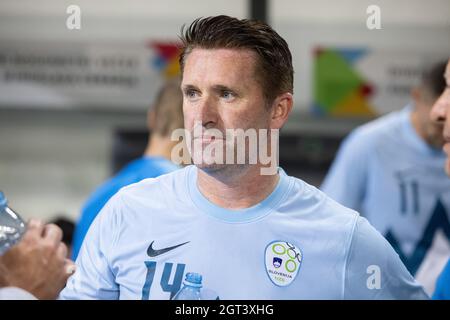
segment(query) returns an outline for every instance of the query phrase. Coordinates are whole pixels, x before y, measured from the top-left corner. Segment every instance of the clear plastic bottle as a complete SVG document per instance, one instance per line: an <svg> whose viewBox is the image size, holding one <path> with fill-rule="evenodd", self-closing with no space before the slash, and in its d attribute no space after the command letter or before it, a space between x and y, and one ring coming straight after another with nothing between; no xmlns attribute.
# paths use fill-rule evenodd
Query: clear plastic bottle
<svg viewBox="0 0 450 320"><path fill-rule="evenodd" d="M202 285L202 275L195 273L187 273L182 287L178 292L173 298L173 300L202 300L202 295L201 291Z"/></svg>
<svg viewBox="0 0 450 320"><path fill-rule="evenodd" d="M26 229L26 225L23 219L15 212L10 208L8 206L7 200L3 193L0 190L0 255L2 255L11 247L18 242L24 233Z"/></svg>

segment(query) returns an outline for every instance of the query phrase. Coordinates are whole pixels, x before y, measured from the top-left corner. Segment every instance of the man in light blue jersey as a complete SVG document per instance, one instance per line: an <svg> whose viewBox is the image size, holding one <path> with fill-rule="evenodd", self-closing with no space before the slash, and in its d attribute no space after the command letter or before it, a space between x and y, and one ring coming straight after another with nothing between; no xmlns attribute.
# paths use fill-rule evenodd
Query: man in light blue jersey
<svg viewBox="0 0 450 320"><path fill-rule="evenodd" d="M443 76L446 64L442 62L434 65L424 72L420 85L412 91L413 103L402 110L391 113L356 129L344 140L333 164L321 187L324 192L338 202L346 206L359 211L390 243L399 254L406 267L426 289L429 294L433 292L436 279L450 255L450 180L446 177L444 169L445 155L442 150L444 141L442 135L442 124L431 121L430 116L431 107L445 87Z"/></svg>
<svg viewBox="0 0 450 320"><path fill-rule="evenodd" d="M444 76L446 85L444 90L434 105L431 111L431 119L438 124L443 125L443 135L445 142L443 149L447 155L447 158L445 164L445 171L450 177L450 60L448 60ZM435 291L433 295L433 299L441 299L450 300L450 258L447 264L438 279Z"/></svg>
<svg viewBox="0 0 450 320"><path fill-rule="evenodd" d="M154 179L148 179L122 189L108 202L91 227L77 259L77 271L61 294L62 299L172 299L180 287L185 273L194 272L203 275L203 288L216 293L220 299L426 299L424 289L412 277L388 242L356 212L337 203L312 186L283 172L269 155L276 151L278 141L271 139L287 121L293 102L293 75L292 58L287 43L269 25L251 20L241 20L225 16L196 19L181 35L184 45L181 58L184 121L194 165ZM246 132L246 138L242 140L241 132Z"/></svg>
<svg viewBox="0 0 450 320"><path fill-rule="evenodd" d="M72 252L72 259L76 260L84 238L90 226L97 215L110 198L123 187L140 181L147 178L151 178L174 171L181 168L170 161L171 155L171 151L176 142L172 141L170 137L173 130L183 126L182 101L182 96L179 87L179 79L174 79L166 82L161 88L157 96L154 104L148 114L148 126L152 133L149 137L149 141L143 156L130 162L114 176L97 188L89 198L84 206L80 217L75 229Z"/></svg>

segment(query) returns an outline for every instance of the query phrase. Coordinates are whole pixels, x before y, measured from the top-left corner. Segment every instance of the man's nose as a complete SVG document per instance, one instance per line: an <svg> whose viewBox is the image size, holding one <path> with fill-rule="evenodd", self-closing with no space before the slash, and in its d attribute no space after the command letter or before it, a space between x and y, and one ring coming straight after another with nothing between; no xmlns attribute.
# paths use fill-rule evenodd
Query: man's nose
<svg viewBox="0 0 450 320"><path fill-rule="evenodd" d="M196 121L201 123L203 127L207 129L210 128L215 127L218 121L218 113L217 106L213 98L211 97L205 97L201 102L198 108L196 117Z"/></svg>
<svg viewBox="0 0 450 320"><path fill-rule="evenodd" d="M434 104L431 110L430 115L432 121L443 124L446 121L448 109L449 109L445 104L441 96Z"/></svg>
<svg viewBox="0 0 450 320"><path fill-rule="evenodd" d="M448 104L444 104L443 102L443 107L445 110L445 114L444 119L445 123L443 132L444 138L446 141L450 142L450 105Z"/></svg>

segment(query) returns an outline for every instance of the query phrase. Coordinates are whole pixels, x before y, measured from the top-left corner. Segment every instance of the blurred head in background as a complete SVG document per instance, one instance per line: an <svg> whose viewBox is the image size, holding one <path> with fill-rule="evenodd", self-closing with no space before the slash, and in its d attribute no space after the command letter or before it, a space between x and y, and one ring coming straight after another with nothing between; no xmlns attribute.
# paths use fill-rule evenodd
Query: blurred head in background
<svg viewBox="0 0 450 320"><path fill-rule="evenodd" d="M449 59L446 66L445 71L441 72L441 77L445 84L444 88L439 97L434 104L431 111L430 116L432 121L438 126L442 128L440 133L443 138L444 144L445 142L444 149L447 155L447 159L445 167L446 172L450 177L450 110L450 59Z"/></svg>
<svg viewBox="0 0 450 320"><path fill-rule="evenodd" d="M183 128L184 126L182 105L183 101L182 93L180 87L181 79L177 77L171 80L168 80L161 88L158 93L155 101L148 112L147 123L150 133L149 142L144 155L153 156L162 156L170 160L172 148L179 142L177 141L171 141L171 133L176 129Z"/></svg>
<svg viewBox="0 0 450 320"><path fill-rule="evenodd" d="M425 70L422 76L420 84L412 90L412 97L414 101L414 110L411 115L413 125L420 136L431 146L437 148L441 148L444 144L444 139L442 133L443 127L443 123L433 121L430 117L430 110L443 91L446 85L443 75L445 71L447 62L443 61L435 64Z"/></svg>

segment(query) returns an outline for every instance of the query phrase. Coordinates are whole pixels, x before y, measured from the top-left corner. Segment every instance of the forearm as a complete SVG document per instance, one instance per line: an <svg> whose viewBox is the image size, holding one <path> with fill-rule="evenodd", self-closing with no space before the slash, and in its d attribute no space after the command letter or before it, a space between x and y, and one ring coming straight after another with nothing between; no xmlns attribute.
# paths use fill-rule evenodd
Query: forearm
<svg viewBox="0 0 450 320"><path fill-rule="evenodd" d="M7 270L3 265L0 258L0 288L5 287L7 287L9 284L7 280Z"/></svg>

